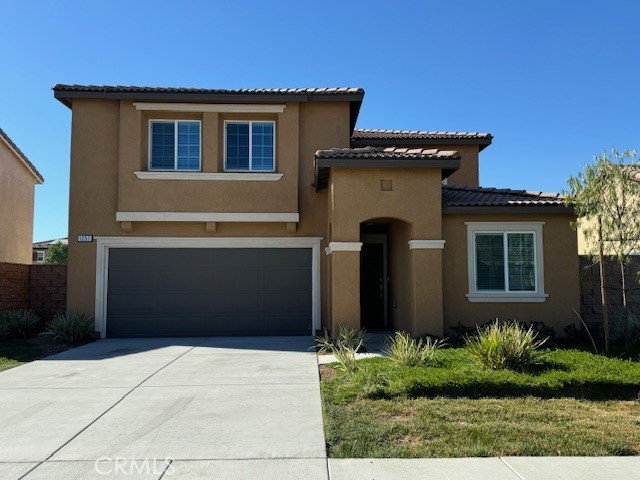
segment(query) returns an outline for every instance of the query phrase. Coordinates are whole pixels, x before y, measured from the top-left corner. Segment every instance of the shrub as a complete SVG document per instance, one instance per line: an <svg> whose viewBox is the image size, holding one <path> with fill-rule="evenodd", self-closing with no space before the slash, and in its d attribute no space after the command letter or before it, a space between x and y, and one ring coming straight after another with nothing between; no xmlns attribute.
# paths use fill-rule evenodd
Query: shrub
<svg viewBox="0 0 640 480"><path fill-rule="evenodd" d="M508 369L518 371L524 371L539 363L539 355L537 350L545 343L547 339L537 340L538 335L531 326L527 329L523 328L517 321L511 321L500 323L497 319L487 327L478 327L476 335L466 337L465 341L467 350L483 367L490 369Z"/></svg>
<svg viewBox="0 0 640 480"><path fill-rule="evenodd" d="M640 347L640 318L630 311L625 311L616 321L613 326L614 332L617 337L619 343L627 350L633 350Z"/></svg>
<svg viewBox="0 0 640 480"><path fill-rule="evenodd" d="M81 341L93 330L94 324L92 316L77 312L69 312L65 314L58 313L51 322L47 325L47 332L53 335L55 339L67 343L77 343Z"/></svg>
<svg viewBox="0 0 640 480"><path fill-rule="evenodd" d="M390 339L388 347L384 351L391 359L395 363L399 365L409 366L428 365L432 365L435 361L437 350L445 345L445 340L437 340L430 337L415 339L405 332L396 332L394 337Z"/></svg>
<svg viewBox="0 0 640 480"><path fill-rule="evenodd" d="M17 337L24 337L33 332L39 320L39 319L33 310L27 309L22 309L20 310L13 310L0 312L0 338Z"/></svg>
<svg viewBox="0 0 640 480"><path fill-rule="evenodd" d="M327 329L324 330L322 335L316 337L316 345L319 354L335 354L335 350L344 347L352 349L356 352L364 348L364 336L366 332L364 329L359 329L347 326L340 325L337 338L333 338Z"/></svg>
<svg viewBox="0 0 640 480"><path fill-rule="evenodd" d="M354 348L349 346L344 345L340 345L334 348L332 352L335 358L338 363L338 368L348 373L353 373L358 370L358 366L356 358L356 353L361 346L361 343Z"/></svg>

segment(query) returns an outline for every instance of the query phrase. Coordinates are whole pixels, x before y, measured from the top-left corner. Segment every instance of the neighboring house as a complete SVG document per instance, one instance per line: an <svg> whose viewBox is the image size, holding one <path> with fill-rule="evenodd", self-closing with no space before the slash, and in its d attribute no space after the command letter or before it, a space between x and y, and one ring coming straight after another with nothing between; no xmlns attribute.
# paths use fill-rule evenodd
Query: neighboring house
<svg viewBox="0 0 640 480"><path fill-rule="evenodd" d="M479 152L492 143L491 134L354 129L365 91L353 88L227 90L57 85L53 95L72 110L68 308L95 314L96 328L104 336L311 334L326 326L335 330L338 325L405 330L413 334L449 335L451 326L484 322L496 317L545 322L558 328L575 320L572 309L579 309L577 238L570 225L575 216L557 195L478 187Z"/></svg>
<svg viewBox="0 0 640 480"><path fill-rule="evenodd" d="M33 243L32 262L35 264L40 264L44 263L46 258L46 254L49 248L57 243L68 244L68 238L60 238L46 241Z"/></svg>
<svg viewBox="0 0 640 480"><path fill-rule="evenodd" d="M32 256L31 250L34 216L34 201L35 185L44 183L44 179L27 157L15 144L4 131L0 128L0 262L24 264L30 264Z"/></svg>

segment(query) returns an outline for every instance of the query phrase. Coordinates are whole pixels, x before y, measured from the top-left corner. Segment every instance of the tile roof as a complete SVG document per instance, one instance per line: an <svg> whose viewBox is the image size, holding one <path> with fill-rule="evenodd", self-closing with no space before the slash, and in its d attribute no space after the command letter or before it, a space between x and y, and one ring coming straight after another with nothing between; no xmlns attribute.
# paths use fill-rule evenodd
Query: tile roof
<svg viewBox="0 0 640 480"><path fill-rule="evenodd" d="M58 84L53 87L54 92L104 93L170 93L193 94L216 95L268 95L297 94L304 95L308 94L319 95L332 95L365 94L362 88L343 87L311 88L271 88L249 89L215 89L171 87L130 86L82 85L74 85Z"/></svg>
<svg viewBox="0 0 640 480"><path fill-rule="evenodd" d="M318 150L314 156L318 159L437 159L460 159L459 155L457 151L443 151L436 149L417 148L395 147L365 147L361 148L335 148L323 150Z"/></svg>
<svg viewBox="0 0 640 480"><path fill-rule="evenodd" d="M61 238L44 241L38 242L33 243L32 248L47 248L56 243L59 242L63 244L68 244L68 237L63 237L65 238Z"/></svg>
<svg viewBox="0 0 640 480"><path fill-rule="evenodd" d="M44 178L42 176L38 171L35 166L17 146L4 131L0 127L0 137L19 158L33 175L36 179L36 183L40 184L44 182Z"/></svg>
<svg viewBox="0 0 640 480"><path fill-rule="evenodd" d="M564 198L561 194L532 191L505 189L460 186L450 185L443 185L442 189L443 195L443 208L453 207L508 206L565 206L564 202Z"/></svg>
<svg viewBox="0 0 640 480"><path fill-rule="evenodd" d="M354 139L493 139L492 135L488 133L474 132L457 132L435 131L401 130L377 129L359 129L355 128L352 137Z"/></svg>

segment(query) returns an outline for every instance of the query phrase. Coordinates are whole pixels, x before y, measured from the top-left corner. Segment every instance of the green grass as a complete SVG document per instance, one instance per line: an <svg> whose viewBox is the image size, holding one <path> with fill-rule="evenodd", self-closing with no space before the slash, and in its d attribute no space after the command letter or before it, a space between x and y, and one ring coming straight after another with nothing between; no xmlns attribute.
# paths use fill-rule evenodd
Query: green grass
<svg viewBox="0 0 640 480"><path fill-rule="evenodd" d="M360 400L347 404L337 404L325 401L325 430L329 456L336 458L384 458L492 456L568 456L640 455L640 406L634 401L615 401L599 402L570 399L539 399L527 397L510 399L426 399Z"/></svg>
<svg viewBox="0 0 640 480"><path fill-rule="evenodd" d="M544 351L537 369L529 372L483 369L465 349L446 349L438 352L437 367L402 367L382 358L362 360L360 368L352 375L323 366L321 383L328 454L333 457L444 457L530 455L640 455L640 403L636 401L640 387L640 362L607 358L576 350Z"/></svg>
<svg viewBox="0 0 640 480"><path fill-rule="evenodd" d="M64 344L54 343L48 338L37 337L35 338L9 339L0 340L0 372L34 360L66 350L69 346Z"/></svg>
<svg viewBox="0 0 640 480"><path fill-rule="evenodd" d="M470 398L534 396L544 398L574 397L579 399L602 400L629 400L636 399L640 390L640 362L608 358L582 351L570 350L543 351L540 364L531 372L516 372L508 370L489 370L481 367L465 349L461 348L439 350L436 367L409 367L397 365L385 358L360 360L360 367L354 375L339 374L322 382L323 392L332 402L343 403L359 398L379 399L401 397L466 397Z"/></svg>

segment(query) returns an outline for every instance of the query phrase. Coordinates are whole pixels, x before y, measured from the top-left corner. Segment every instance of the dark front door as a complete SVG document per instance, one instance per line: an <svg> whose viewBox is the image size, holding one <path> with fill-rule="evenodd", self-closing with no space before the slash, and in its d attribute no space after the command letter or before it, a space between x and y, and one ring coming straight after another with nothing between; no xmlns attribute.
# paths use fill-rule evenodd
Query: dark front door
<svg viewBox="0 0 640 480"><path fill-rule="evenodd" d="M385 295L384 268L384 244L380 243L364 243L361 250L360 267L360 291L361 313L361 323L363 327L369 330L381 329L385 327L385 304L384 299Z"/></svg>

